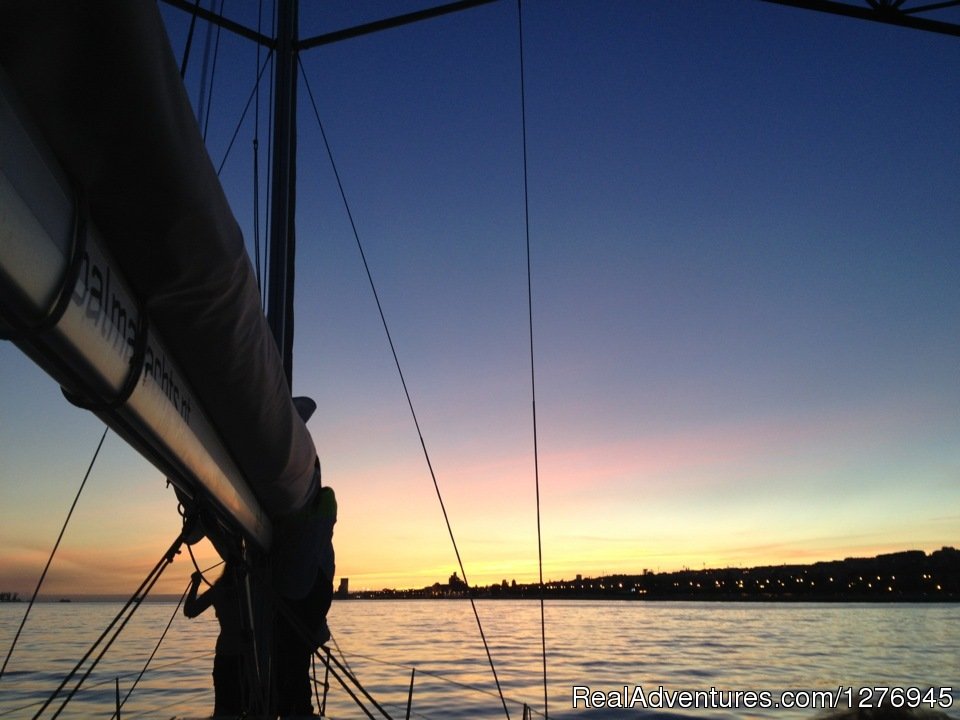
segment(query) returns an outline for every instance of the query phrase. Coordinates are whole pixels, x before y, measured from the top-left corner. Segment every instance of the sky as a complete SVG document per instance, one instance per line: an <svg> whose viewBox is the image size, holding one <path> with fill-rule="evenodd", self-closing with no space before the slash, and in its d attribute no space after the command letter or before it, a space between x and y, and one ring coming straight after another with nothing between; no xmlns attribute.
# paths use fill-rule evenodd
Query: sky
<svg viewBox="0 0 960 720"><path fill-rule="evenodd" d="M302 59L386 317L470 583L537 580L537 525L531 376L535 381L543 572L546 580L619 572L806 562L960 544L960 124L960 43L954 38L755 2L527 2L523 8L534 372L528 327L519 51L516 4L506 2L305 52ZM323 463L323 481L338 492L337 572L353 589L427 586L459 570L429 472L306 91L300 82L298 253L294 393L315 397L320 408L308 424ZM58 387L9 343L0 343L0 589L31 593L102 432L99 420L63 401ZM180 530L176 501L161 474L109 433L46 581L47 595L132 592ZM210 103L208 146L219 166L253 82L256 53L224 34L210 101L198 93L204 34L199 34L187 80L196 107ZM304 37L423 6L422 2L306 3L300 21ZM252 249L252 117L248 115L220 176ZM180 556L157 589L180 593L193 567ZM175 53L182 52L187 26L180 12L163 7ZM201 564L217 561L203 542L196 548ZM250 2L233 16L254 26Z"/></svg>

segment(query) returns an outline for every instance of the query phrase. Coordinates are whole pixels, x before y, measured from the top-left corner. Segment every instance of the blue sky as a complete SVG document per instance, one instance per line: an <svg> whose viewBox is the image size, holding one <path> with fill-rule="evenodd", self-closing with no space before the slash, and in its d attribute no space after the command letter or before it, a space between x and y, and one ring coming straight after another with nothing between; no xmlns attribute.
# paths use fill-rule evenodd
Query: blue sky
<svg viewBox="0 0 960 720"><path fill-rule="evenodd" d="M653 568L804 561L911 548L933 549L960 541L960 332L959 82L960 44L953 38L752 2L530 2L524 3L530 220L545 573L551 577ZM309 51L303 57L472 582L533 579L536 555L516 5L497 3L447 18ZM354 587L419 586L447 577L456 567L434 492L305 91L301 85L298 296L294 391L315 396L321 408L309 424L342 510L337 533L338 570ZM64 404L57 390L10 347L0 345L0 505L0 586L16 586L50 542L99 436L98 423ZM91 481L91 500L64 541L77 566L148 568L177 530L175 503L160 475L113 439ZM224 38L223 53L238 53L214 93L210 152L218 163L248 92L256 56ZM302 13L304 35L418 6L373 2L308 4ZM248 240L252 237L249 121L222 176ZM101 571L98 589L117 585L122 574ZM171 19L171 39L178 53L185 25Z"/></svg>

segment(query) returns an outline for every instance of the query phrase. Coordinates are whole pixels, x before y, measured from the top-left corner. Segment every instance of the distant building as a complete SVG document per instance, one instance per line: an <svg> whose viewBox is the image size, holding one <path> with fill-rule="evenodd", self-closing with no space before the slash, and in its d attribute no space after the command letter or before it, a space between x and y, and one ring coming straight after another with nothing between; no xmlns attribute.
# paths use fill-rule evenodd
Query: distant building
<svg viewBox="0 0 960 720"><path fill-rule="evenodd" d="M350 579L341 577L339 585L336 592L336 596L342 598L348 597L349 592L348 588L349 580Z"/></svg>
<svg viewBox="0 0 960 720"><path fill-rule="evenodd" d="M467 584L462 580L458 576L457 572L455 572L448 578L448 585L449 589L453 591L458 590L464 590L467 588Z"/></svg>

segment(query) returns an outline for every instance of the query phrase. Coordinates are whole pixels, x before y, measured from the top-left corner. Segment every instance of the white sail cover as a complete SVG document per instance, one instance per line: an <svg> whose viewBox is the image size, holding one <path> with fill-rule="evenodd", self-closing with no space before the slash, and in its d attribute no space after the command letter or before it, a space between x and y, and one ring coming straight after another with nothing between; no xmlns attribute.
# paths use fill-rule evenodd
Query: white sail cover
<svg viewBox="0 0 960 720"><path fill-rule="evenodd" d="M239 230L210 161L172 55L155 0L100 0L96 2L5 0L0 5L0 62L63 169L76 185L89 214L149 318L150 325L163 339L224 445L270 518L277 519L302 509L316 491L314 444L293 405L276 346L261 309L255 276Z"/></svg>

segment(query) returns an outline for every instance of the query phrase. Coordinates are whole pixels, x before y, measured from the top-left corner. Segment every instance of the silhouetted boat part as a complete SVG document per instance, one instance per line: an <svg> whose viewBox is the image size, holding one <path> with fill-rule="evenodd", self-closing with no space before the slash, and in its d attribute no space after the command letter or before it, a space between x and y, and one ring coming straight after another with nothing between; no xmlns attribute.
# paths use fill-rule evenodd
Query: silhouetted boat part
<svg viewBox="0 0 960 720"><path fill-rule="evenodd" d="M293 403L280 354L260 305L260 294L240 232L208 156L155 2L119 0L105 3L5 3L0 10L0 169L0 330L62 386L69 400L92 411L172 480L191 518L202 512L203 528L187 527L165 556L168 563L180 542L208 535L223 556L227 546L241 549L252 565L264 568L272 543L272 523L302 510L319 490L315 446ZM272 612L265 593L249 589L247 601L258 641L255 656L266 668ZM269 707L270 675L259 670L258 709Z"/></svg>
<svg viewBox="0 0 960 720"><path fill-rule="evenodd" d="M204 492L260 547L270 547L270 519L300 510L313 491L315 447L291 400L280 357L260 307L259 293L242 238L205 149L154 2L119 2L39 8L33 3L7 4L0 33L0 62L10 78L4 82L2 203L8 223L0 265L4 318L16 343L81 403L89 407L189 494Z"/></svg>
<svg viewBox="0 0 960 720"><path fill-rule="evenodd" d="M206 150L153 0L105 0L95 3L42 3L26 0L0 5L0 330L61 385L72 402L90 409L175 483L184 502L209 505L222 533L239 536L261 554L271 548L273 523L302 509L317 490L314 444L289 395L289 352L292 341L291 288L284 275L292 266L292 247L275 241L268 324L243 240ZM277 162L274 217L278 237L292 233L293 202L290 96L277 106ZM889 3L869 3L872 10L824 0L767 0L955 35L957 26L928 22ZM278 88L295 81L297 51L311 46L392 26L388 21L295 46L289 34L278 41ZM490 0L466 0L396 19L394 25L478 5ZM296 2L281 1L280 28L296 19ZM195 10L192 4L177 0L171 4Z"/></svg>
<svg viewBox="0 0 960 720"><path fill-rule="evenodd" d="M265 546L269 544L269 524L237 468L219 440L185 377L147 322L115 260L107 254L102 237L93 222L80 218L78 200L36 132L26 130L25 113L14 110L9 80L0 75L0 131L9 142L3 145L3 180L0 191L9 234L2 260L4 307L20 309L16 315L7 315L14 342L80 402L90 403L101 418L172 477L187 477L208 490L252 537ZM68 284L76 275L76 286Z"/></svg>

